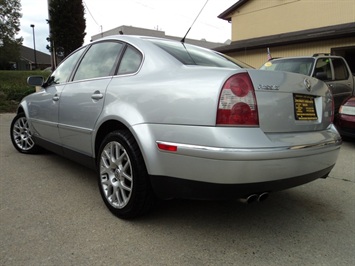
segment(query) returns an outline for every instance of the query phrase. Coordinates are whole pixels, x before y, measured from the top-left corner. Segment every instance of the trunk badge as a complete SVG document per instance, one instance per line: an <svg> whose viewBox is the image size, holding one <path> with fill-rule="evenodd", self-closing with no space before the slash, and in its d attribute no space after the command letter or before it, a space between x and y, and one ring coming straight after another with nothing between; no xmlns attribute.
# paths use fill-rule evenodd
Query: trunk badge
<svg viewBox="0 0 355 266"><path fill-rule="evenodd" d="M306 87L307 91L309 91L310 93L311 89L311 81L310 83L309 79L305 78L304 81L305 89Z"/></svg>

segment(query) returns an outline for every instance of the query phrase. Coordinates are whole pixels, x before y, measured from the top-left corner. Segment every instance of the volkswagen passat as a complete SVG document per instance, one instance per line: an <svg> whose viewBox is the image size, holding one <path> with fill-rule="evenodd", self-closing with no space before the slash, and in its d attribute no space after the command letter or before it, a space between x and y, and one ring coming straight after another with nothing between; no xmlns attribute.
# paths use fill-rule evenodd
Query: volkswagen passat
<svg viewBox="0 0 355 266"><path fill-rule="evenodd" d="M30 85L42 86L41 90L24 98L11 125L11 137L14 147L22 153L34 153L44 148L96 169L99 187L103 200L112 213L122 218L132 218L147 212L156 196L162 199L181 198L204 199L222 199L241 198L249 200L264 199L269 193L303 184L319 178L325 178L334 166L340 149L341 139L333 124L333 107L332 96L324 82L316 79L293 73L254 70L217 52L170 40L132 36L111 36L89 44L75 51L63 61L44 83L43 77L35 76L27 78Z"/></svg>

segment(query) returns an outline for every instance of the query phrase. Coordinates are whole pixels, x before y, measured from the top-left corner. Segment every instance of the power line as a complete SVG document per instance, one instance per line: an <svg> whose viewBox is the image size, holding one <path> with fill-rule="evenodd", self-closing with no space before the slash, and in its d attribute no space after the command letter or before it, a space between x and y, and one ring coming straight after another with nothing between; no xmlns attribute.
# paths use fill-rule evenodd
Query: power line
<svg viewBox="0 0 355 266"><path fill-rule="evenodd" d="M86 3L85 2L84 0L83 2L88 12L93 20L97 25L97 26L101 27L103 26L99 25L93 16L88 7Z"/></svg>

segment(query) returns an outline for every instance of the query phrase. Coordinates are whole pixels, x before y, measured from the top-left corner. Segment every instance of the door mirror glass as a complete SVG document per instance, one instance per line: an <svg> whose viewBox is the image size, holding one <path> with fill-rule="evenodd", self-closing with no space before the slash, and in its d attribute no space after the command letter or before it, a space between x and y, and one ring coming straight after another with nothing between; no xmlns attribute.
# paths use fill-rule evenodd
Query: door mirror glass
<svg viewBox="0 0 355 266"><path fill-rule="evenodd" d="M42 76L31 76L27 78L27 84L33 86L41 86L43 85L44 79Z"/></svg>

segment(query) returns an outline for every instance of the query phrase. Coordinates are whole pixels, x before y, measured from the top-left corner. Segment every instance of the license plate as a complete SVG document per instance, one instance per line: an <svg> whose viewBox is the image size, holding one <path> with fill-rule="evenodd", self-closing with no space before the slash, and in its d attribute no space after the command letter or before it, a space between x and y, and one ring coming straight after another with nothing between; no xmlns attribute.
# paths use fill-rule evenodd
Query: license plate
<svg viewBox="0 0 355 266"><path fill-rule="evenodd" d="M316 111L314 99L315 97L313 96L297 94L293 95L294 102L295 118L296 120L309 121L313 121L318 119Z"/></svg>

